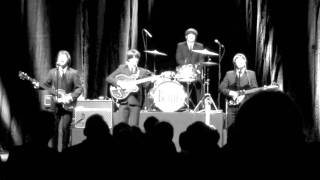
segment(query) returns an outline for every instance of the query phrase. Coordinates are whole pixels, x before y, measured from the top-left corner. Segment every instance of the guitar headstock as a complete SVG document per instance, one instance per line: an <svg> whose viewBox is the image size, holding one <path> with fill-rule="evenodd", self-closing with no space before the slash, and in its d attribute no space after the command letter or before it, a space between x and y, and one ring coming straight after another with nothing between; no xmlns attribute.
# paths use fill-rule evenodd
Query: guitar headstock
<svg viewBox="0 0 320 180"><path fill-rule="evenodd" d="M33 83L38 83L38 81L34 79L29 76L28 75L27 73L20 71L19 72L19 78L23 80L27 80Z"/></svg>
<svg viewBox="0 0 320 180"><path fill-rule="evenodd" d="M27 73L20 71L19 72L19 78L23 80L30 80L31 79L27 74Z"/></svg>

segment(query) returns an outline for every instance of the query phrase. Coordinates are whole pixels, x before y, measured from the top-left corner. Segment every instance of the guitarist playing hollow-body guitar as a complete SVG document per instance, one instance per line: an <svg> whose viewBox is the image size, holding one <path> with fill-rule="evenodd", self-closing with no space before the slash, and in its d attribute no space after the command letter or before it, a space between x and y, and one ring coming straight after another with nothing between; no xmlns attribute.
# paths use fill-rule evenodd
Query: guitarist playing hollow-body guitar
<svg viewBox="0 0 320 180"><path fill-rule="evenodd" d="M124 122L129 124L138 126L138 122L141 108L143 104L144 99L144 94L143 88L151 84L146 81L146 83L136 84L136 80L142 79L152 75L152 73L148 70L138 66L139 58L140 58L140 54L136 49L132 49L127 51L127 59L126 63L118 66L118 68L107 77L106 80L113 88L110 88L111 91L110 94L117 97L119 101L119 119L117 119L115 123Z"/></svg>

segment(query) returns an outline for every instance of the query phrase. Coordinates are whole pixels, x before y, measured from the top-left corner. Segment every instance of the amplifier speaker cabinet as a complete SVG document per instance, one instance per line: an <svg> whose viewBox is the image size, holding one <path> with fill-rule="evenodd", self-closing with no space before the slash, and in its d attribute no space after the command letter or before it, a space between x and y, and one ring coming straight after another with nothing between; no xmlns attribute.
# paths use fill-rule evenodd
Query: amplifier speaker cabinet
<svg viewBox="0 0 320 180"><path fill-rule="evenodd" d="M113 125L112 121L113 117L113 104L112 100L85 100L83 101L78 101L76 106L74 110L74 128L84 128L85 126L86 121L91 115L96 114L100 114L104 119L111 129Z"/></svg>
<svg viewBox="0 0 320 180"><path fill-rule="evenodd" d="M86 121L90 116L94 114L98 114L102 116L108 125L110 129L113 127L113 104L112 100L83 100L79 101L78 99L75 109L74 107L74 118L73 125L71 128L71 145L75 145L81 142L85 139L85 137L83 133L83 129L85 128Z"/></svg>

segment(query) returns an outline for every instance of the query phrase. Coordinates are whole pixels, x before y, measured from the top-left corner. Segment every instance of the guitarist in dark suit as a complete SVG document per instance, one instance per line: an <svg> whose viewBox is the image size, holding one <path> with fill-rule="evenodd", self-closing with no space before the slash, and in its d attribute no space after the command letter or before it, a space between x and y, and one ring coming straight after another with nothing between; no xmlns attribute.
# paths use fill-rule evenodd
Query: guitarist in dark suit
<svg viewBox="0 0 320 180"><path fill-rule="evenodd" d="M118 79L119 75L123 75L125 77L130 77L132 80L144 78L153 74L150 71L141 67L138 67L138 63L140 58L140 52L135 49L130 49L127 53L127 60L125 64L122 64L113 72L105 79L110 84L115 87L119 87L121 89L133 89L138 88L138 91L133 91L127 95L129 96L119 100L119 122L124 122L130 124L128 125L133 125L138 126L140 111L143 104L143 92L142 88L147 86L151 83L137 85L132 81L124 79Z"/></svg>
<svg viewBox="0 0 320 180"><path fill-rule="evenodd" d="M237 114L240 104L245 100L243 99L247 97L240 93L253 88L257 88L258 87L255 72L247 69L247 59L245 55L241 53L237 53L233 58L234 70L227 71L224 78L223 79L219 86L219 89L221 93L225 96L227 101L226 100L227 106L226 104L227 122L227 127L229 127L234 123L236 112Z"/></svg>
<svg viewBox="0 0 320 180"><path fill-rule="evenodd" d="M186 40L177 44L176 51L176 57L177 69L184 70L182 69L189 65L192 65L194 69L199 71L198 67L199 63L204 61L204 57L202 54L191 51L194 50L201 50L204 48L202 43L197 42L196 40L198 35L198 31L194 28L190 28L185 31L185 38ZM190 92L192 92L191 90L193 89L195 93L193 97L193 103L197 104L198 100L199 102L201 98L202 82L198 80L190 84Z"/></svg>
<svg viewBox="0 0 320 180"><path fill-rule="evenodd" d="M70 127L72 122L72 118L73 106L78 98L81 94L83 92L83 88L81 84L80 77L78 71L70 67L71 59L69 52L62 50L57 53L56 67L49 70L47 77L43 84L49 91L50 94L53 95L53 99L52 103L51 110L56 113L56 117L57 121L55 124L55 134L53 137L51 142L53 147L60 151L58 145L59 135L62 139L61 146L62 144L61 151L66 148L69 144L70 134ZM61 128L61 134L59 134L59 128Z"/></svg>

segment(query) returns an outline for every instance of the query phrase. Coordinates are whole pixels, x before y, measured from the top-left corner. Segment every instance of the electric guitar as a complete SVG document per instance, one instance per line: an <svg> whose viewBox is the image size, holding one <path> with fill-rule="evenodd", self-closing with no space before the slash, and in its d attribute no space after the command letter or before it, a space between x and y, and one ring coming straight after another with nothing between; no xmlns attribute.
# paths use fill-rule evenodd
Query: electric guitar
<svg viewBox="0 0 320 180"><path fill-rule="evenodd" d="M46 102L46 104L50 104L54 103L62 105L62 108L66 110L71 110L75 107L76 103L76 100L73 100L71 93L66 94L65 90L61 89L53 89L56 93L56 95L46 95L44 102ZM47 90L51 89L47 87L42 83L32 78L25 73L20 71L19 72L19 78L23 80L27 80L31 82L33 84L35 89L37 89L41 88ZM47 102L50 101L52 102Z"/></svg>
<svg viewBox="0 0 320 180"><path fill-rule="evenodd" d="M247 95L261 91L272 89L278 89L279 87L279 85L275 83L270 84L272 85L261 87L259 87L247 90L243 90L237 91L237 95L233 97L228 101L228 105L230 106L234 106L238 105L245 99L246 95Z"/></svg>
<svg viewBox="0 0 320 180"><path fill-rule="evenodd" d="M139 88L137 85L150 81L157 79L159 76L160 75L151 76L146 78L138 79L138 80L131 76L129 76L124 74L120 74L116 76L115 79L119 81L122 81L127 84L127 87L123 88L122 88L118 86L116 87L112 85L110 87L110 92L111 96L117 100L121 100L126 98L128 97L130 93L136 92L140 89Z"/></svg>

